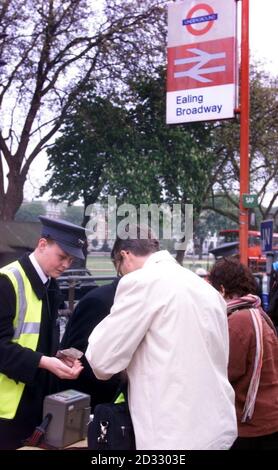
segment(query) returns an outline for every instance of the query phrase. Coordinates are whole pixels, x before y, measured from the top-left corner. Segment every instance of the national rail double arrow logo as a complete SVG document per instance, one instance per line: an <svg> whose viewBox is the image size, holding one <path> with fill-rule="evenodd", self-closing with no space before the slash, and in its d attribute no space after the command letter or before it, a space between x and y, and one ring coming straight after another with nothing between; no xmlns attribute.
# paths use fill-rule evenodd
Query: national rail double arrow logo
<svg viewBox="0 0 278 470"><path fill-rule="evenodd" d="M195 54L195 57L175 59L173 64L176 66L188 64L196 64L187 70L179 71L174 72L174 78L189 77L197 81L205 83L211 82L212 80L202 75L206 74L212 74L221 72L225 72L226 66L224 65L205 67L204 66L212 60L215 59L225 59L226 55L226 52L214 53L209 53L203 50L196 48L189 48L188 52Z"/></svg>

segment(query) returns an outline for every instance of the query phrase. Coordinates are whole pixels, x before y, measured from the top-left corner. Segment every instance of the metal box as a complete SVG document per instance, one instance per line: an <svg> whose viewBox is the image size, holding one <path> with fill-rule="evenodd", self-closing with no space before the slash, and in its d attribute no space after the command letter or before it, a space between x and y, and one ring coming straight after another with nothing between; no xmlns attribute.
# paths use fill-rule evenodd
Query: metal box
<svg viewBox="0 0 278 470"><path fill-rule="evenodd" d="M45 434L45 442L48 444L57 448L63 448L87 437L87 429L90 417L90 396L81 392L71 389L69 389L58 393L46 396L44 400L43 413L44 418L47 414L51 414L52 418Z"/></svg>

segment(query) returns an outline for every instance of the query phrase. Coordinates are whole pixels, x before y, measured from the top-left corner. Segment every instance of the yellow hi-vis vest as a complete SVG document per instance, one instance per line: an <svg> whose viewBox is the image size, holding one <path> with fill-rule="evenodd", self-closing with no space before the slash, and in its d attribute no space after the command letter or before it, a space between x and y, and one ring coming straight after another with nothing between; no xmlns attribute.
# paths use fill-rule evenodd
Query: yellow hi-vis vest
<svg viewBox="0 0 278 470"><path fill-rule="evenodd" d="M9 278L14 288L16 299L16 314L13 322L14 330L13 342L36 351L38 342L42 310L42 300L38 299L32 288L31 284L19 262L16 261L0 269L0 274L4 275ZM22 396L25 384L14 380L1 373L0 374L0 418L13 419L15 415Z"/></svg>

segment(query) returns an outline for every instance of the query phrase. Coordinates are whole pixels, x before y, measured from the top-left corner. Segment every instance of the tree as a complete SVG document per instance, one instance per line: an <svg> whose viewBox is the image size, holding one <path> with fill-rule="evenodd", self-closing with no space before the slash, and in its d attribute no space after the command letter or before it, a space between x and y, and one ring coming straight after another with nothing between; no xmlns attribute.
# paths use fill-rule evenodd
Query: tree
<svg viewBox="0 0 278 470"><path fill-rule="evenodd" d="M67 200L69 205L81 198L84 205L83 221L85 225L85 208L99 200L102 190L109 185L109 169L112 165L112 161L118 158L129 149L127 142L128 131L127 114L126 109L112 104L109 99L96 96L93 91L88 90L76 103L71 115L67 117L61 131L62 135L57 139L52 147L48 149L49 161L47 169L51 175L47 183L41 190L41 195L50 190L51 198L56 202Z"/></svg>
<svg viewBox="0 0 278 470"><path fill-rule="evenodd" d="M23 222L38 222L38 216L41 215L45 215L46 212L44 203L40 201L35 201L33 202L27 202L23 203L19 210L17 212L15 218L16 221Z"/></svg>
<svg viewBox="0 0 278 470"><path fill-rule="evenodd" d="M192 203L194 210L194 219L197 220L201 210L203 202L207 194L207 188L209 184L210 170L213 166L215 157L211 150L212 146L210 134L211 124L203 123L186 124L177 126L170 126L165 124L165 70L162 66L158 71L158 77L150 77L142 76L140 81L133 82L131 87L138 103L133 110L139 144L138 148L142 149L139 154L141 163L142 158L146 160L148 165L155 168L156 179L160 189L160 200L171 205L180 203L183 211L185 203ZM184 250L179 250L177 254L177 260L182 263L184 256Z"/></svg>
<svg viewBox="0 0 278 470"><path fill-rule="evenodd" d="M83 220L83 207L80 205L75 205L69 206L67 205L62 211L62 218L77 225L81 225Z"/></svg>
<svg viewBox="0 0 278 470"><path fill-rule="evenodd" d="M49 167L54 173L43 190L51 190L51 195L66 198L72 202L79 197L83 198L85 206L110 194L117 197L118 202L125 202L137 205L155 203L184 204L191 201L194 205L195 211L199 215L209 180L209 170L212 165L213 153L208 150L211 146L210 137L210 126L205 124L196 124L181 126L167 126L165 122L165 68L159 67L153 77L142 73L134 79L129 81L128 106L124 103L116 105L91 93L85 95L73 114L67 121L63 136L56 140L55 144L49 152L50 160ZM97 170L97 179L92 176ZM86 199L85 192L89 195Z"/></svg>
<svg viewBox="0 0 278 470"><path fill-rule="evenodd" d="M195 226L194 234L195 238L194 241L197 241L198 249L194 246L196 254L198 252L200 260L202 257L202 248L204 240L207 236L224 229L237 229L238 227L237 210L226 197L220 193L215 195L215 202L214 200L215 207L220 209L219 213L215 210L202 210L196 222ZM237 195L233 195L233 199L237 200L238 199ZM226 216L230 213L230 217ZM235 218L233 217L235 214Z"/></svg>
<svg viewBox="0 0 278 470"><path fill-rule="evenodd" d="M129 139L130 151L120 152L120 158L114 159L109 171L109 187L110 193L115 194L119 200L135 204L157 202L178 203L193 202L196 208L196 212L200 210L206 184L209 180L210 159L214 158L210 148L210 125L204 124L186 124L182 126L168 126L165 122L165 67L158 67L154 76L144 74L129 82L130 91L129 96Z"/></svg>
<svg viewBox="0 0 278 470"><path fill-rule="evenodd" d="M24 185L30 166L37 156L45 149L61 126L67 114L71 112L73 102L86 85L90 79L94 79L96 86L99 90L110 88L124 88L127 70L131 69L135 75L138 69L153 67L153 60L158 57L164 44L166 22L164 5L167 1L151 0L104 0L100 3L83 0L28 0L24 2L17 0L2 0L0 7L0 61L8 64L1 68L0 102L1 112L4 117L0 134L0 220L11 220L22 203ZM8 170L6 187L6 166Z"/></svg>
<svg viewBox="0 0 278 470"><path fill-rule="evenodd" d="M278 197L277 185L278 181L278 161L277 157L278 139L278 104L277 100L278 78L274 78L263 72L255 63L250 70L250 101L251 105L250 114L250 192L257 193L259 198L259 211L262 218L267 218L273 210L275 216L278 211L274 207ZM213 150L217 156L217 163L211 173L211 191L202 209L210 209L227 216L232 220L238 221L239 199L234 197L235 193L239 194L240 158L239 150L240 122L238 118L232 121L224 121L216 124L213 133ZM230 204L230 210L225 210L223 206L215 203L220 192L222 200L224 194ZM267 202L266 195L272 189L272 199ZM231 212L231 206L235 207Z"/></svg>

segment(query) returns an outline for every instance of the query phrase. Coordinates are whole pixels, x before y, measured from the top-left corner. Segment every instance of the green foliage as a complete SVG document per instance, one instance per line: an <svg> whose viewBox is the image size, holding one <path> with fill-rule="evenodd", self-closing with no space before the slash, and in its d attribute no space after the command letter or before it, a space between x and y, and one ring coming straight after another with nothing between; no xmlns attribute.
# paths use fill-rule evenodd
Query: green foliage
<svg viewBox="0 0 278 470"><path fill-rule="evenodd" d="M180 126L168 126L165 122L165 68L159 67L155 76L151 77L143 74L135 80L129 82L130 91L129 98L131 105L129 112L131 127L133 131L133 137L131 143L132 150L125 154L123 160L114 161L109 188L111 192L123 200L137 204L142 203L155 203L166 202L170 204L192 202L196 213L200 212L201 205L206 193L208 181L209 170L213 163L214 156L210 150L210 126L203 124L195 124Z"/></svg>
<svg viewBox="0 0 278 470"><path fill-rule="evenodd" d="M62 210L61 217L62 218L72 223L79 225L81 225L83 220L84 209L83 206L79 205L78 206L73 205L71 206L67 206Z"/></svg>
<svg viewBox="0 0 278 470"><path fill-rule="evenodd" d="M44 203L39 201L34 201L36 202L24 202L16 213L15 220L19 222L37 222L39 221L38 216L41 215L45 215L46 211L45 210L45 205Z"/></svg>
<svg viewBox="0 0 278 470"><path fill-rule="evenodd" d="M277 101L278 79L270 76L254 64L250 68L250 185L250 193L258 193L259 201L259 210L261 217L267 218L270 212L275 212L274 207L278 197L277 185L278 181L278 161L277 157L278 139L278 106ZM238 209L238 203L233 200L231 195L239 192L240 170L240 117L234 120L217 122L212 132L213 144L213 150L217 158L217 164L211 174L211 188L212 194L221 192ZM220 211L211 202L213 198L204 206L213 210ZM274 194L270 202L266 196L271 190Z"/></svg>
<svg viewBox="0 0 278 470"><path fill-rule="evenodd" d="M202 211L195 226L195 236L202 238L206 237L209 233L212 234L220 230L225 229L238 229L238 211L237 207L238 203L238 198L236 195L232 195L232 203L223 193L219 193L214 195L214 199L212 203L213 210L210 209Z"/></svg>
<svg viewBox="0 0 278 470"><path fill-rule="evenodd" d="M66 120L61 130L62 134L48 151L49 159L47 171L52 173L47 183L41 190L41 194L50 190L52 198L57 201L67 200L70 204L82 197L86 206L93 203L98 199L103 188L107 183L107 173L112 159L117 158L118 154L122 152L125 146L126 132L126 114L124 110L112 104L109 99L98 97L89 90L77 103L72 113Z"/></svg>
<svg viewBox="0 0 278 470"><path fill-rule="evenodd" d="M198 214L207 189L209 170L213 164L214 156L210 149L210 126L203 124L195 124L184 126L168 126L165 122L165 68L158 68L154 77L150 77L144 74L129 82L128 106L118 100L117 105L106 98L99 97L92 91L88 90L77 104L72 114L67 119L61 135L48 152L50 158L48 168L52 175L42 192L51 191L51 196L59 200L75 201L79 198L83 198L85 206L109 195L117 196L117 201L137 204L135 205L166 202L170 204L192 202Z"/></svg>

